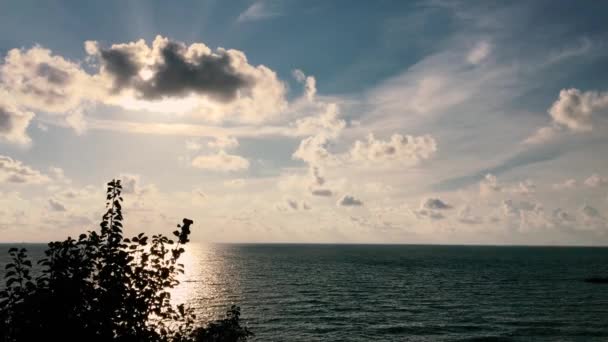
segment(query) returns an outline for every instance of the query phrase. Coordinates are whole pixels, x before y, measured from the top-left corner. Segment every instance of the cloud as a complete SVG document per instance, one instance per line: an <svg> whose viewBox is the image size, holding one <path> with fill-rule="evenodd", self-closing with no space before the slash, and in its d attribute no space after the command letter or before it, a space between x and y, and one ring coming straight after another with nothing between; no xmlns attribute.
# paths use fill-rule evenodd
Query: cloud
<svg viewBox="0 0 608 342"><path fill-rule="evenodd" d="M480 194L483 196L487 196L497 192L501 192L502 188L498 183L496 176L492 174L486 174L483 180L481 181L479 185L480 189Z"/></svg>
<svg viewBox="0 0 608 342"><path fill-rule="evenodd" d="M22 163L21 161L15 160L7 156L0 155L0 182L18 184L40 184L49 182L50 178L46 175Z"/></svg>
<svg viewBox="0 0 608 342"><path fill-rule="evenodd" d="M280 113L287 109L286 86L272 70L262 65L250 65L243 51L219 48L213 51L202 43L187 44L157 36L150 46L143 40L102 47L95 41L85 41L87 69L81 63L71 61L55 54L51 50L38 46L27 49L11 49L0 65L0 93L5 100L9 98L15 103L9 107L3 100L0 104L2 122L0 137L21 143L27 140L24 132L33 115L30 110L49 117L47 123L66 125L81 133L87 128L86 111L98 104L118 107L130 110L142 110L157 113L169 113L182 114L204 121L255 124L277 119Z"/></svg>
<svg viewBox="0 0 608 342"><path fill-rule="evenodd" d="M52 198L51 197L48 201L49 207L50 210L58 212L64 212L67 210L64 204Z"/></svg>
<svg viewBox="0 0 608 342"><path fill-rule="evenodd" d="M194 139L189 139L191 140L187 140L185 144L186 149L192 151L197 151L201 149L202 148L202 144L198 140Z"/></svg>
<svg viewBox="0 0 608 342"><path fill-rule="evenodd" d="M579 209L579 213L582 215L585 220L589 221L593 221L603 219L603 217L600 213L598 209L587 204L585 204Z"/></svg>
<svg viewBox="0 0 608 342"><path fill-rule="evenodd" d="M7 91L18 105L36 111L41 111L64 115L80 107L83 101L96 99L101 92L100 83L96 83L93 77L82 70L79 65L60 56L53 55L51 50L35 46L28 50L22 49L13 49L9 51L3 63L0 67L0 87Z"/></svg>
<svg viewBox="0 0 608 342"><path fill-rule="evenodd" d="M555 208L552 213L552 217L554 221L557 225L562 225L570 223L576 221L576 217L575 217L568 212L560 208Z"/></svg>
<svg viewBox="0 0 608 342"><path fill-rule="evenodd" d="M605 115L608 111L608 92L588 91L583 92L575 88L561 90L558 98L549 109L548 112L552 120L550 125L540 128L531 136L524 141L524 143L533 144L541 143L549 141L557 137L562 132L587 132L593 130L594 116Z"/></svg>
<svg viewBox="0 0 608 342"><path fill-rule="evenodd" d="M324 177L321 174L319 167L315 166L310 166L309 172L311 180L311 184L309 185L309 189L310 193L314 196L329 197L333 195L332 190L323 187L326 181Z"/></svg>
<svg viewBox="0 0 608 342"><path fill-rule="evenodd" d="M543 206L538 203L535 203L527 201L515 201L510 199L502 200L502 209L504 216L509 216L518 215L524 212L539 212L543 210Z"/></svg>
<svg viewBox="0 0 608 342"><path fill-rule="evenodd" d="M437 145L434 139L429 135L417 136L393 134L390 139L386 141L375 138L373 134L369 134L366 141L356 140L353 145L347 153L339 154L334 154L328 151L330 144L330 139L326 134L320 133L320 134L303 139L297 149L292 156L295 159L300 159L312 165L329 164L353 164L363 166L415 165L424 160L429 159L437 152Z"/></svg>
<svg viewBox="0 0 608 342"><path fill-rule="evenodd" d="M209 141L207 145L212 148L223 149L231 149L235 148L239 146L239 142L238 141L235 137L224 136L220 136L213 139L215 140Z"/></svg>
<svg viewBox="0 0 608 342"><path fill-rule="evenodd" d="M464 224L471 225L475 225L483 223L483 218L479 217L480 216L473 215L471 209L469 205L465 205L459 209L457 216L458 220L458 221Z"/></svg>
<svg viewBox="0 0 608 342"><path fill-rule="evenodd" d="M303 71L299 69L294 69L293 74L294 78L300 83L304 85L304 92L305 96L308 101L313 101L317 92L316 85L316 80L313 76L309 76L305 75Z"/></svg>
<svg viewBox="0 0 608 342"><path fill-rule="evenodd" d="M333 194L332 190L324 188L314 188L310 190L310 193L315 196L326 197L331 197Z"/></svg>
<svg viewBox="0 0 608 342"><path fill-rule="evenodd" d="M27 128L34 115L32 112L22 110L7 101L9 96L0 92L0 141L7 141L5 142L21 145L28 145L31 141L31 140L27 133Z"/></svg>
<svg viewBox="0 0 608 342"><path fill-rule="evenodd" d="M214 171L224 172L244 170L248 169L250 164L248 160L240 156L227 154L224 150L221 150L215 154L207 155L199 155L193 159L191 165L196 168L204 169Z"/></svg>
<svg viewBox="0 0 608 342"><path fill-rule="evenodd" d="M310 205L306 202L304 201L300 201L293 199L288 198L281 202L276 204L275 207L278 211L290 211L309 210L311 209Z"/></svg>
<svg viewBox="0 0 608 342"><path fill-rule="evenodd" d="M105 49L99 47L97 42L87 42L87 52L101 61L100 75L104 78L112 80L111 93L118 95L117 104L129 107L151 110L167 107L159 106L159 101L181 100L181 112L195 112L199 116L211 121L221 121L260 122L274 117L286 107L285 93L287 87L277 78L276 73L264 66L254 66L249 64L244 53L238 50L218 48L215 52L201 42L189 45L157 36L150 47L142 40L124 44L117 44Z"/></svg>
<svg viewBox="0 0 608 342"><path fill-rule="evenodd" d="M552 185L552 188L556 190L563 190L572 189L576 188L577 184L576 180L574 179L567 179L561 183L557 183Z"/></svg>
<svg viewBox="0 0 608 342"><path fill-rule="evenodd" d="M575 131L587 131L592 129L592 115L599 111L605 111L608 107L608 93L601 93L592 91L584 92L574 88L566 89L560 91L559 99L555 102L549 110L549 113L555 122Z"/></svg>
<svg viewBox="0 0 608 342"><path fill-rule="evenodd" d="M150 192L156 190L156 188L154 184L143 185L142 178L139 174L121 173L118 178L121 180L122 192L126 194L132 194L140 196Z"/></svg>
<svg viewBox="0 0 608 342"><path fill-rule="evenodd" d="M442 200L438 198L426 198L420 201L419 208L411 211L417 218L422 219L426 218L433 220L440 220L445 218L444 214L440 212L454 208Z"/></svg>
<svg viewBox="0 0 608 342"><path fill-rule="evenodd" d="M552 124L552 125L539 128L537 131L523 141L523 144L531 145L535 144L539 144L551 141L552 140L559 136L560 133L564 130L561 126L556 124Z"/></svg>
<svg viewBox="0 0 608 342"><path fill-rule="evenodd" d="M141 41L135 43L114 45L106 49L97 47L91 51L95 51L101 62L102 72L110 76L113 81L112 91L118 93L126 89L133 90L138 98L150 100L156 100L168 97L185 97L192 94L197 94L207 96L222 102L233 100L239 91L247 91L253 84L254 80L250 76L238 69L237 62L239 55L228 50L219 49L215 54L203 44L195 44L188 46L182 43L170 41L165 38L157 37L154 41L151 50Z"/></svg>
<svg viewBox="0 0 608 342"><path fill-rule="evenodd" d="M299 159L306 162L310 164L320 164L335 159L333 155L327 150L329 144L329 140L326 136L321 134L305 138L300 143L296 151L292 155L292 159Z"/></svg>
<svg viewBox="0 0 608 342"><path fill-rule="evenodd" d="M467 62L471 64L479 64L487 58L491 52L491 45L486 41L481 41L469 52L466 58Z"/></svg>
<svg viewBox="0 0 608 342"><path fill-rule="evenodd" d="M607 184L608 184L608 179L602 177L597 174L592 174L591 176L587 178L584 182L585 186L595 188L603 186Z"/></svg>
<svg viewBox="0 0 608 342"><path fill-rule="evenodd" d="M367 141L356 140L350 151L350 157L352 161L360 161L374 163L380 163L396 161L405 163L416 164L422 160L431 158L437 152L437 145L435 139L429 135L417 136L393 134L389 140L385 141L377 139L370 133L367 138Z"/></svg>
<svg viewBox="0 0 608 342"><path fill-rule="evenodd" d="M335 103L325 103L321 105L323 111L317 116L310 116L298 119L295 124L295 128L298 135L308 135L312 136L317 135L323 135L333 139L337 138L346 126L346 122L339 118L340 114L339 106Z"/></svg>
<svg viewBox="0 0 608 342"><path fill-rule="evenodd" d="M278 16L281 14L276 8L270 6L269 1L256 1L251 5L243 12L239 16L237 19L237 22L244 22L261 20L270 18Z"/></svg>
<svg viewBox="0 0 608 342"><path fill-rule="evenodd" d="M443 210L452 209L452 206L448 204L442 200L438 198L427 198L422 201L420 205L420 209L437 210Z"/></svg>
<svg viewBox="0 0 608 342"><path fill-rule="evenodd" d="M232 188L240 188L244 187L247 183L246 179L238 178L237 179L233 179L229 180L223 182L224 186Z"/></svg>
<svg viewBox="0 0 608 342"><path fill-rule="evenodd" d="M353 206L362 206L363 202L360 200L350 195L344 195L337 201L337 205L340 206L352 207Z"/></svg>

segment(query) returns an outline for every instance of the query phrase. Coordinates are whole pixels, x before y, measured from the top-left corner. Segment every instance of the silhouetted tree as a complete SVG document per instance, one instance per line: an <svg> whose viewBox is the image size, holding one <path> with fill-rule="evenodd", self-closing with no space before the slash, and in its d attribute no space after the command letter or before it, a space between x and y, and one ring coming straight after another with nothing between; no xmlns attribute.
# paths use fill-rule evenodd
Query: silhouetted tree
<svg viewBox="0 0 608 342"><path fill-rule="evenodd" d="M240 325L240 309L234 305L228 312L225 319L197 327L193 310L182 304L173 306L169 290L178 285L177 275L184 272L183 264L178 263L188 239L193 221L185 219L173 233L175 240L162 235L153 235L151 239L143 233L129 239L123 237L121 183L119 179L107 183L106 212L103 216L99 232L93 231L80 235L77 240L69 237L64 241L50 242L44 259L40 260L41 274L36 279L32 279L31 271L32 263L27 257L25 249L10 248L9 252L12 262L6 265L6 286L0 293L0 341L5 342L71 340L93 342L120 341L131 342L156 341L185 342L208 341L246 341L248 337L253 335L247 328Z"/></svg>

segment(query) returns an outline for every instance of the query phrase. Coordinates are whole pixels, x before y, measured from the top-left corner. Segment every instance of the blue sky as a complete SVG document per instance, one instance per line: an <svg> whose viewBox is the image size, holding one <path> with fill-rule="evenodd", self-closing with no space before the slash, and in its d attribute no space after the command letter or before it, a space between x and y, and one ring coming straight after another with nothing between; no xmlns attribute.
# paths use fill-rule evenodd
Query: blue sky
<svg viewBox="0 0 608 342"><path fill-rule="evenodd" d="M79 2L67 1L0 1L0 183L3 205L0 211L0 241L43 241L62 237L95 225L101 211L103 182L120 176L127 185L127 213L133 230L164 231L183 217L192 217L199 227L194 236L198 241L549 244L606 244L608 240L608 124L608 89L606 4L601 2L541 1L530 2L470 1L188 1L170 2L132 1Z"/></svg>

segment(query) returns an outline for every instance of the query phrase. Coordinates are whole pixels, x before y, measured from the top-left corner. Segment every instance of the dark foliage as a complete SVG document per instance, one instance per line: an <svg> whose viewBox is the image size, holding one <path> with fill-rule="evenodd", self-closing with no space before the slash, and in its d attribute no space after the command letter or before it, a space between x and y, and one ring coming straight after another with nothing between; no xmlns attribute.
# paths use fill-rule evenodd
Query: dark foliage
<svg viewBox="0 0 608 342"><path fill-rule="evenodd" d="M178 285L177 275L184 272L183 264L177 263L187 243L193 221L185 219L173 233L177 240L161 235L155 235L150 238L143 233L131 238L123 238L121 184L119 179L108 182L106 210L98 231L90 231L74 239L49 243L43 260L38 261L42 269L40 276L33 279L31 273L32 262L27 258L25 249L10 248L9 252L13 262L6 265L6 286L0 293L0 342L13 342L46 340L51 341L69 340L93 342L122 341L128 342L159 341L165 342L228 341L245 341L253 334L245 327L241 326L239 308L234 306L228 311L225 319L197 327L193 311L184 305L172 305L169 290Z"/></svg>

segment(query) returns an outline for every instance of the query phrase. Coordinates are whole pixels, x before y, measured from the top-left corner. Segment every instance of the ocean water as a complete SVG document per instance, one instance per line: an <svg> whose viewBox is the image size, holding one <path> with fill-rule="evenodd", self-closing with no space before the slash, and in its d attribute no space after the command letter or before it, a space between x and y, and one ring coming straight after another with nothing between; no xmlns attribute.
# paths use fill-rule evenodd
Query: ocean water
<svg viewBox="0 0 608 342"><path fill-rule="evenodd" d="M256 334L254 341L579 341L608 341L608 285L584 283L583 279L593 276L608 276L608 248L520 247L377 245L191 245L185 257L186 273L179 288L174 290L174 300L189 302L201 320L219 317L232 304L239 305L250 329ZM5 246L0 246L0 263L5 261ZM29 246L34 254L40 253L40 246Z"/></svg>

